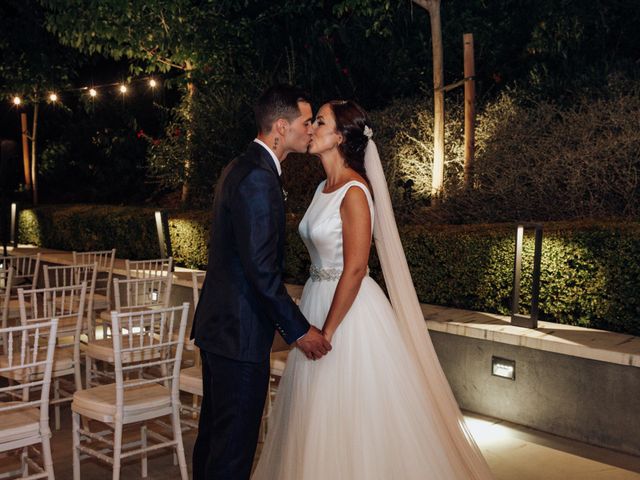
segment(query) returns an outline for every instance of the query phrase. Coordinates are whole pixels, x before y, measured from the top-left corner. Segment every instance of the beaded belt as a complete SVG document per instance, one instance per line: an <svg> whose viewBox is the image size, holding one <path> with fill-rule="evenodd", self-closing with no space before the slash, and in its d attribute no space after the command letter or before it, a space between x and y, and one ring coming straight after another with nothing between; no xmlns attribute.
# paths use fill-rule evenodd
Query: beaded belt
<svg viewBox="0 0 640 480"><path fill-rule="evenodd" d="M310 270L310 276L313 281L334 281L339 280L342 274L343 270L340 268L321 268L311 263Z"/></svg>
<svg viewBox="0 0 640 480"><path fill-rule="evenodd" d="M321 268L311 263L310 270L310 278L314 281L335 281L340 279L343 272L342 268ZM367 268L367 276L369 273L369 268Z"/></svg>

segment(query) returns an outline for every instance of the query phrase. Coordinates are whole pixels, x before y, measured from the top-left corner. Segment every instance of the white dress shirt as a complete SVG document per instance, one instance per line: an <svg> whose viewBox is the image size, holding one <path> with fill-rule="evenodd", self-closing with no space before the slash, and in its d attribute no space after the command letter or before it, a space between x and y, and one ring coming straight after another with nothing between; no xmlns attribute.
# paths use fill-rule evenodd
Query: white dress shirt
<svg viewBox="0 0 640 480"><path fill-rule="evenodd" d="M253 141L259 144L268 151L274 162L279 176L281 176L282 173L281 166L280 162L274 152L263 142L257 138L256 137Z"/></svg>

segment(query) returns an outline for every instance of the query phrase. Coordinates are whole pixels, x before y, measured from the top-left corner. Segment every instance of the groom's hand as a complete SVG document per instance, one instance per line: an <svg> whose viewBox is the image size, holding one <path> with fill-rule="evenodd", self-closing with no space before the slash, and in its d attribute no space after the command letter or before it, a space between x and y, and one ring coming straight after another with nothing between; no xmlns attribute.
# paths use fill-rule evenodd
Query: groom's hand
<svg viewBox="0 0 640 480"><path fill-rule="evenodd" d="M296 345L309 359L314 360L318 359L327 354L327 352L331 350L331 345L328 340L324 337L321 331L312 325L308 332L304 336L297 340Z"/></svg>

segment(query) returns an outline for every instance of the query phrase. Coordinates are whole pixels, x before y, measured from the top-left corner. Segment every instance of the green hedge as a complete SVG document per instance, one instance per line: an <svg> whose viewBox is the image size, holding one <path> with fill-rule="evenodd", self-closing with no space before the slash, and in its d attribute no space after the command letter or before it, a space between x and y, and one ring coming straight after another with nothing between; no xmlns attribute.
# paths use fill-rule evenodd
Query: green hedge
<svg viewBox="0 0 640 480"><path fill-rule="evenodd" d="M545 223L544 233L540 303L541 318L558 322L626 332L640 336L640 222L587 222ZM401 235L418 294L422 302L508 315L512 285L514 246L514 226L505 224L465 226L407 226L401 228ZM20 242L67 250L117 248L119 258L152 258L159 255L152 209L127 207L85 206L47 206L21 212L19 224ZM169 213L169 226L174 256L178 264L202 268L206 265L209 221L209 211ZM303 283L307 277L309 261L305 248L297 234L298 217L290 216L288 220L287 266L286 280L293 283ZM533 249L533 237L526 235L523 252L522 306L529 305ZM383 283L378 262L374 251L370 263L372 276Z"/></svg>

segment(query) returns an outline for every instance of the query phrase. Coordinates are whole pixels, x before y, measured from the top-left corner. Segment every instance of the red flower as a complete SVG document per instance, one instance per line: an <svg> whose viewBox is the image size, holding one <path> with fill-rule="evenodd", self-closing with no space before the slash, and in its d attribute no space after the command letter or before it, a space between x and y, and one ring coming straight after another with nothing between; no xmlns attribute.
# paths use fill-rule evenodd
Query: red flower
<svg viewBox="0 0 640 480"><path fill-rule="evenodd" d="M158 145L162 142L158 139L153 139L152 142L153 145Z"/></svg>
<svg viewBox="0 0 640 480"><path fill-rule="evenodd" d="M137 137L138 139L142 138L145 134L143 130L142 129L137 132Z"/></svg>

